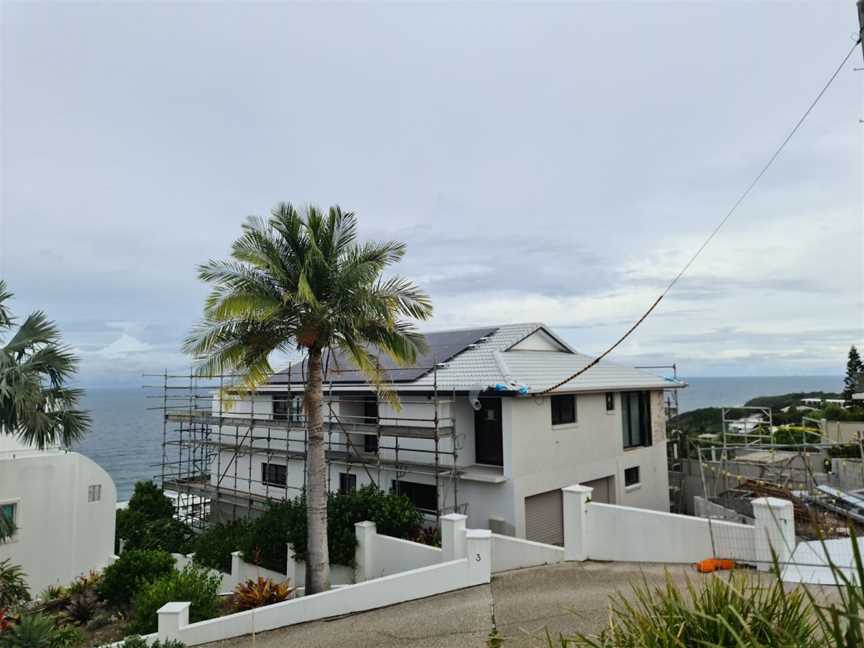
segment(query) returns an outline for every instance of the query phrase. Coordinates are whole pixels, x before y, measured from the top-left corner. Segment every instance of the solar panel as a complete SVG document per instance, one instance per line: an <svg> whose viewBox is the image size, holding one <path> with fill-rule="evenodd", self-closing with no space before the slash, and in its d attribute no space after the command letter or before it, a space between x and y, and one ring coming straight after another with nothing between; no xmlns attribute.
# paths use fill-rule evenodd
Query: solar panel
<svg viewBox="0 0 864 648"><path fill-rule="evenodd" d="M400 367L394 364L390 358L376 349L371 351L377 357L379 365L384 372L388 381L396 383L412 382L432 370L434 363L447 362L482 338L492 335L498 328L483 328L479 329L458 330L434 332L425 334L428 350L425 354L418 356L415 363L408 367ZM327 369L326 382L336 384L364 384L369 381L345 355L335 351L329 358L325 357L325 365ZM268 384L285 384L289 382L289 370L291 383L303 382L306 374L305 362L295 364L271 377Z"/></svg>

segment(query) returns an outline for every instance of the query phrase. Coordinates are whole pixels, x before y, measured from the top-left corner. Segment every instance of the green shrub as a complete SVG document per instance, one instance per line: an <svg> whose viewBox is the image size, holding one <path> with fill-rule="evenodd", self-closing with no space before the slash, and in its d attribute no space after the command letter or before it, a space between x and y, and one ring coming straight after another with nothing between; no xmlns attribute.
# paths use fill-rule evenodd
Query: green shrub
<svg viewBox="0 0 864 648"><path fill-rule="evenodd" d="M124 540L124 550L137 549L160 549L166 551L187 554L193 549L193 533L187 525L172 517L157 519L152 519L140 512L127 509L117 511L116 524L116 532L118 548L120 539Z"/></svg>
<svg viewBox="0 0 864 648"><path fill-rule="evenodd" d="M134 491L127 508L117 511L116 518L115 551L119 553L120 540L124 540L124 550L133 549L160 549L171 552L187 553L192 550L193 533L189 527L174 517L174 507L172 501L163 494L158 486L151 481L136 482Z"/></svg>
<svg viewBox="0 0 864 648"><path fill-rule="evenodd" d="M164 495L160 487L152 481L140 481L135 484L133 494L128 503L128 510L139 513L149 520L168 519L174 517L174 507L172 501Z"/></svg>
<svg viewBox="0 0 864 648"><path fill-rule="evenodd" d="M218 595L221 584L221 577L211 576L206 568L190 564L180 572L174 572L145 585L133 599L133 612L130 625L130 631L138 633L149 633L157 630L157 610L168 602L177 601L190 601L190 622L197 622L218 616L224 608L223 604Z"/></svg>
<svg viewBox="0 0 864 648"><path fill-rule="evenodd" d="M328 542L331 563L353 566L356 544L355 523L366 520L375 522L378 531L383 534L405 539L414 539L421 535L423 517L406 496L383 492L372 484L350 493L330 493L328 501ZM301 560L305 559L307 545L306 508L304 496L292 500L276 504L252 523L250 533L245 536L242 548L246 562L254 562L268 569L284 573L287 555L286 541L293 546L296 557Z"/></svg>
<svg viewBox="0 0 864 648"><path fill-rule="evenodd" d="M30 600L30 595L26 581L26 577L20 566L13 564L10 559L0 560L0 608L12 607L26 602Z"/></svg>
<svg viewBox="0 0 864 648"><path fill-rule="evenodd" d="M244 518L234 521L212 526L199 535L194 542L195 562L227 573L231 571L231 552L244 549L253 527L252 523ZM284 544L287 540L282 540Z"/></svg>
<svg viewBox="0 0 864 648"><path fill-rule="evenodd" d="M65 626L59 626L50 616L36 613L22 616L19 622L0 634L0 648L72 648L79 645L83 642L83 636L76 628Z"/></svg>
<svg viewBox="0 0 864 648"><path fill-rule="evenodd" d="M146 584L173 573L175 563L174 559L168 552L157 550L131 550L125 552L112 564L105 569L102 581L99 587L100 594L107 602L116 607L124 607L130 604L136 593Z"/></svg>
<svg viewBox="0 0 864 648"><path fill-rule="evenodd" d="M779 579L767 584L734 572L727 578L713 577L694 585L689 579L684 591L667 577L666 587L651 588L646 581L634 586L632 601L620 594L613 595L608 626L600 635L590 636L561 637L558 645L597 648L643 648L649 646L689 647L694 646L734 647L775 647L816 648L823 645L822 637L805 593L799 590L785 591Z"/></svg>
<svg viewBox="0 0 864 648"><path fill-rule="evenodd" d="M143 638L137 635L133 635L125 639L121 645L121 648L186 648L185 644L179 640L167 639L163 641L159 639L148 645L148 643Z"/></svg>

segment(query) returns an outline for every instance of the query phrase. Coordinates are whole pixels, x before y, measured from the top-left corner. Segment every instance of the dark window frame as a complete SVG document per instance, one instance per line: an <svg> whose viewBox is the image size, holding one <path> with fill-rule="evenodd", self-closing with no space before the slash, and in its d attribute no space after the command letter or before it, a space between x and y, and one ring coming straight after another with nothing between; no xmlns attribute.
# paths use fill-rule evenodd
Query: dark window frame
<svg viewBox="0 0 864 648"><path fill-rule="evenodd" d="M434 513L438 511L438 493L435 485L416 482L411 482L392 480L392 491L399 495L405 495L417 509L425 512Z"/></svg>
<svg viewBox="0 0 864 648"><path fill-rule="evenodd" d="M352 473L339 473L339 493L345 494L357 491L357 475Z"/></svg>
<svg viewBox="0 0 864 648"><path fill-rule="evenodd" d="M261 481L263 485L277 487L287 487L287 464L282 464L267 462L261 462Z"/></svg>
<svg viewBox="0 0 864 648"><path fill-rule="evenodd" d="M633 467L626 468L624 472L624 478L625 488L640 485L641 481L640 466L631 466ZM633 478L634 472L635 470L635 481Z"/></svg>
<svg viewBox="0 0 864 648"><path fill-rule="evenodd" d="M291 393L274 393L272 396L272 420L277 421L283 421L298 422L301 420L302 398Z"/></svg>
<svg viewBox="0 0 864 648"><path fill-rule="evenodd" d="M622 425L623 445L624 449L643 447L650 447L652 443L651 403L651 391L631 391L629 392L621 392L622 412Z"/></svg>
<svg viewBox="0 0 864 648"><path fill-rule="evenodd" d="M550 396L551 424L554 426L574 424L578 422L578 416L576 398L576 394L562 394Z"/></svg>

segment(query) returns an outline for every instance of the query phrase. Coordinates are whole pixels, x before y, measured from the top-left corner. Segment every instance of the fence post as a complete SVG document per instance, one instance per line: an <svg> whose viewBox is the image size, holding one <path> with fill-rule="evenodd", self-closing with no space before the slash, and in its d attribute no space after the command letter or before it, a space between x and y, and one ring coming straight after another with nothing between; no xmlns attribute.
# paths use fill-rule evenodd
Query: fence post
<svg viewBox="0 0 864 648"><path fill-rule="evenodd" d="M357 546L355 550L355 582L358 583L371 579L375 577L374 553L374 548L375 538L377 531L375 523L370 521L362 521L355 523L355 534L357 542Z"/></svg>
<svg viewBox="0 0 864 648"><path fill-rule="evenodd" d="M584 561L588 559L589 520L587 507L593 488L577 484L562 488L563 502L564 544L566 561Z"/></svg>
<svg viewBox="0 0 864 648"><path fill-rule="evenodd" d="M231 589L233 589L242 582L241 574L241 564L243 561L243 553L240 551L235 551L231 553L231 576L230 580L231 584Z"/></svg>
<svg viewBox="0 0 864 648"><path fill-rule="evenodd" d="M465 538L465 544L469 581L469 585L477 585L491 582L491 531L483 529L471 529L466 531Z"/></svg>
<svg viewBox="0 0 864 648"><path fill-rule="evenodd" d="M465 557L466 553L465 540L465 533L467 516L462 514L452 513L440 517L442 556L442 562L446 562Z"/></svg>
<svg viewBox="0 0 864 648"><path fill-rule="evenodd" d="M292 586L297 587L298 585L296 580L297 572L296 562L293 550L293 545L290 543L286 543L286 580L289 580Z"/></svg>
<svg viewBox="0 0 864 648"><path fill-rule="evenodd" d="M164 641L169 639L180 640L180 629L189 624L189 614L190 602L169 602L164 605L157 611L158 619L158 627L157 634L159 640Z"/></svg>
<svg viewBox="0 0 864 648"><path fill-rule="evenodd" d="M790 562L795 546L795 533L794 510L793 504L789 501L771 497L752 499L755 521L755 551L758 571L769 571L772 567L772 549L781 565Z"/></svg>

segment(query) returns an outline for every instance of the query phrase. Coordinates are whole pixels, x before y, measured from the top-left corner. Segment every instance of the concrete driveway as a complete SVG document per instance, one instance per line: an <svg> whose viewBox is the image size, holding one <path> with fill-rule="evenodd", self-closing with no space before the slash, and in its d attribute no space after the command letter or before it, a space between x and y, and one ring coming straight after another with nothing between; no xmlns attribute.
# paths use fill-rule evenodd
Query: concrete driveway
<svg viewBox="0 0 864 648"><path fill-rule="evenodd" d="M646 578L653 584L664 584L667 571L675 581L683 583L686 577L699 579L711 577L698 575L691 567L588 562L561 564L514 571L496 576L491 584L326 621L313 622L209 645L215 648L274 648L286 646L299 646L311 648L392 648L404 646L415 648L485 647L491 634L496 628L505 648L548 646L545 633L548 628L554 640L561 634L597 632L608 622L608 596L618 590L629 594L633 582Z"/></svg>

